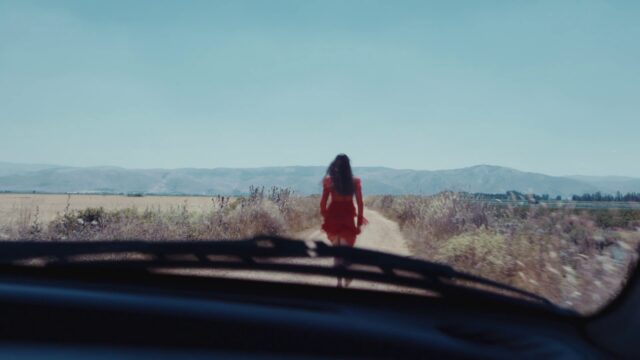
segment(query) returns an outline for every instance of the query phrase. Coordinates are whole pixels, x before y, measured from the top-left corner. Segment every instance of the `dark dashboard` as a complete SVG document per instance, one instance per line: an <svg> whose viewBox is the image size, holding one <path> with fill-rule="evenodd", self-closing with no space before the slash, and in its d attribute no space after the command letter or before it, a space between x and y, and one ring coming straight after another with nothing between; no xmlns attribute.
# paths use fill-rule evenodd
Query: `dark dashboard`
<svg viewBox="0 0 640 360"><path fill-rule="evenodd" d="M46 270L30 268L3 272L0 282L1 325L0 332L0 353L17 358L181 358L188 357L263 358L310 357L419 358L434 357L461 358L598 358L607 356L588 343L582 332L582 320L571 315L554 313L525 302L478 299L454 299L358 290L228 279L198 278L133 271L70 269Z"/></svg>

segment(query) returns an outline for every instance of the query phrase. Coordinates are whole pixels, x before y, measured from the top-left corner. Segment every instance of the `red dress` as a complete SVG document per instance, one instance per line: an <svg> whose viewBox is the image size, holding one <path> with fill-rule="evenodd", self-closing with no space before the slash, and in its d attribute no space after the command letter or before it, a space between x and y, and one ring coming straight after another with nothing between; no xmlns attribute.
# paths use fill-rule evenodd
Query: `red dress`
<svg viewBox="0 0 640 360"><path fill-rule="evenodd" d="M331 178L326 176L323 180L323 192L321 202L321 211L324 221L322 228L327 234L332 243L336 243L338 238L342 238L347 242L349 246L354 246L356 237L360 232L360 226L366 224L367 222L363 215L363 204L361 186L361 180L358 178L354 178L354 195L341 195L333 188ZM355 194L358 210L357 213L353 200ZM327 208L327 201L330 196L331 200ZM357 217L357 227L353 219Z"/></svg>

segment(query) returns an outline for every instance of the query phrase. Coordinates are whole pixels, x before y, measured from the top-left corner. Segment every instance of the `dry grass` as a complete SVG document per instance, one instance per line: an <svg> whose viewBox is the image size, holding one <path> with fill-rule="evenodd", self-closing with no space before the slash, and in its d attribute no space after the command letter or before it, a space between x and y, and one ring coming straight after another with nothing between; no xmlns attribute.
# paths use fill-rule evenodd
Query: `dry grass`
<svg viewBox="0 0 640 360"><path fill-rule="evenodd" d="M50 194L0 194L0 226L9 224L18 221L21 215L31 213L33 216L38 208L40 220L44 222L50 222L65 211L66 206L71 210L82 210L88 208L97 208L101 207L107 210L116 210L128 208L143 210L148 209L162 211L169 211L174 210L185 205L189 212L202 212L210 210L212 205L211 197L199 196L154 196L134 197L115 195L78 195Z"/></svg>
<svg viewBox="0 0 640 360"><path fill-rule="evenodd" d="M443 193L432 197L419 197L415 196L397 197L384 196L367 198L367 205L373 207L399 223L415 255L422 258L448 264L460 270L479 275L516 286L544 296L562 306L570 307L584 313L594 312L617 294L637 259L640 240L640 210L597 210L549 209L542 207L510 207L474 202L457 193Z"/></svg>
<svg viewBox="0 0 640 360"><path fill-rule="evenodd" d="M271 235L292 236L304 229L319 225L320 217L317 197L306 197L296 196L288 189L273 188L268 191L252 187L250 196L233 198L225 197L142 197L136 198L109 196L102 196L102 203L97 196L64 196L64 203L59 197L53 201L50 195L41 195L45 200L30 207L13 205L12 217L0 223L0 239L49 240L121 240L125 239L154 240L169 240L238 239L261 235ZM91 203L99 206L80 208L79 204ZM43 216L41 208L47 209L47 214Z"/></svg>

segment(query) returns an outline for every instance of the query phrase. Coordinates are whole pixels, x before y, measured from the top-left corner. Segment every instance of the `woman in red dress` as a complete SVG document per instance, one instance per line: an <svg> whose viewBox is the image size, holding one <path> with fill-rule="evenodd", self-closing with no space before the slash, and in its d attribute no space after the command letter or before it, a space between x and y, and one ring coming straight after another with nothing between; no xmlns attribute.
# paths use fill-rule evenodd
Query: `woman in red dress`
<svg viewBox="0 0 640 360"><path fill-rule="evenodd" d="M367 222L363 215L363 203L361 185L361 179L353 177L349 159L347 155L340 153L330 165L327 171L327 175L323 180L323 191L320 206L321 213L323 217L324 221L322 228L326 233L329 239L334 246L354 246L357 236L361 231L361 227ZM343 262L336 261L336 266L348 266ZM353 202L355 196L357 207L357 212ZM342 285L339 277L338 282L338 287ZM328 206L326 205L330 197L330 202ZM358 219L354 224L354 218ZM345 280L345 286L349 281Z"/></svg>

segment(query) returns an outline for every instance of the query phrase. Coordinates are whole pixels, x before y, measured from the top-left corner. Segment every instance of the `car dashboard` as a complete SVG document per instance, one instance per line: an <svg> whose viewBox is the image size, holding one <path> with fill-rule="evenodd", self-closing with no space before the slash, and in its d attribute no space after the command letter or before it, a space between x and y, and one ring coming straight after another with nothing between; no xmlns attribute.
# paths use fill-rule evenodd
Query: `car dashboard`
<svg viewBox="0 0 640 360"><path fill-rule="evenodd" d="M458 299L360 290L218 278L201 278L167 274L153 274L137 271L108 271L61 269L54 271L36 268L4 271L0 279L0 296L2 323L0 334L0 354L20 358L58 357L63 358L189 358L210 357L239 358L327 358L332 357L399 358L443 357L456 358L593 358L606 357L584 339L580 318L560 312L553 312L522 301L498 301L479 298Z"/></svg>

